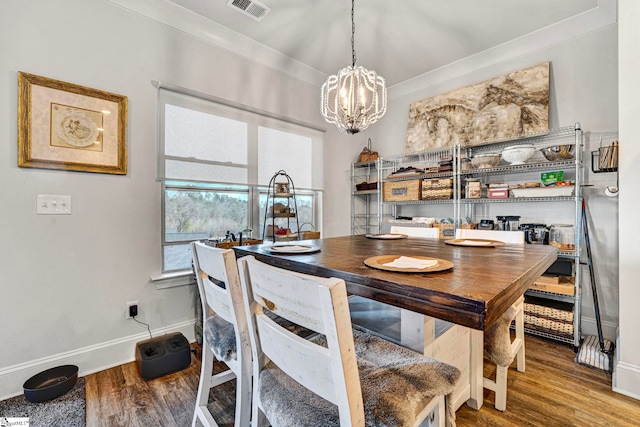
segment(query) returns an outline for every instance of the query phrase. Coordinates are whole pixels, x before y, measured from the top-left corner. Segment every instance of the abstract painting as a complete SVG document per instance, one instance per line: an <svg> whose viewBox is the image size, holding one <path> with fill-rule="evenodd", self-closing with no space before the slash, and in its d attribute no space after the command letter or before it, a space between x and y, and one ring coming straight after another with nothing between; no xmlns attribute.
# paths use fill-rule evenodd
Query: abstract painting
<svg viewBox="0 0 640 427"><path fill-rule="evenodd" d="M415 102L410 105L405 154L409 154L432 149L445 148L459 143L464 146L480 145L503 140L516 139L548 131L549 83L549 61L540 64L446 93Z"/></svg>

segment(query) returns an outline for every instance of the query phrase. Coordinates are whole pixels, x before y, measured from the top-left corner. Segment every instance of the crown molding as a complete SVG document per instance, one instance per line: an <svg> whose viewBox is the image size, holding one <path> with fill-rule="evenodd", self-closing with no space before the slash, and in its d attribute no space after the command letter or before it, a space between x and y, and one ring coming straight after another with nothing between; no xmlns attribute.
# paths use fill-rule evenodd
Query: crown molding
<svg viewBox="0 0 640 427"><path fill-rule="evenodd" d="M241 57L277 70L303 81L320 87L326 79L327 75L319 71L226 27L167 0L104 0L107 2L144 17L163 24L190 35L204 42L227 50Z"/></svg>
<svg viewBox="0 0 640 427"><path fill-rule="evenodd" d="M392 86L388 88L388 99L398 98L428 87L468 74L470 70L481 69L570 40L617 23L617 0L598 0L598 6L592 9L564 20L431 71ZM104 0L107 2L190 35L206 43L222 48L251 61L267 66L305 82L320 87L326 79L327 75L317 70L226 27L167 0Z"/></svg>
<svg viewBox="0 0 640 427"><path fill-rule="evenodd" d="M609 26L617 23L617 0L598 0L598 6L582 13L483 51L392 86L388 88L388 99L398 98L418 91L468 74L470 70L483 69L528 54L532 53Z"/></svg>

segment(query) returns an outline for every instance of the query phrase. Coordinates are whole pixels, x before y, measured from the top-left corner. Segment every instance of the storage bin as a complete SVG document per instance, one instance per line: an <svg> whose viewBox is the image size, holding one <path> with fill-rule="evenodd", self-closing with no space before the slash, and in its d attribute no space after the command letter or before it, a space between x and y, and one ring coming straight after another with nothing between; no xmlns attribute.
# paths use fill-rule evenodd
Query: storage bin
<svg viewBox="0 0 640 427"><path fill-rule="evenodd" d="M433 189L426 189L422 188L422 200L438 200L453 199L453 188Z"/></svg>
<svg viewBox="0 0 640 427"><path fill-rule="evenodd" d="M453 188L453 180L450 178L441 178L439 179L424 179L422 185L423 192L426 189L434 189Z"/></svg>
<svg viewBox="0 0 640 427"><path fill-rule="evenodd" d="M550 187L528 188L512 189L510 190L513 197L519 198L522 197L551 197L572 196L574 192L574 186L552 186Z"/></svg>
<svg viewBox="0 0 640 427"><path fill-rule="evenodd" d="M465 190L465 198L477 199L481 198L481 192L482 194L481 187L482 189L481 184L479 181L469 181L466 183Z"/></svg>
<svg viewBox="0 0 640 427"><path fill-rule="evenodd" d="M441 178L437 179L424 179L422 182L422 200L451 199L453 198L453 180L450 178Z"/></svg>
<svg viewBox="0 0 640 427"><path fill-rule="evenodd" d="M509 197L509 189L507 188L489 188L488 191L488 198L493 199L505 199Z"/></svg>
<svg viewBox="0 0 640 427"><path fill-rule="evenodd" d="M434 224L433 227L439 229L439 239L451 239L455 238L455 229L454 224Z"/></svg>
<svg viewBox="0 0 640 427"><path fill-rule="evenodd" d="M397 201L395 202L406 201L417 201L421 200L421 196L422 180L404 180L406 181L388 182L383 182L383 201Z"/></svg>

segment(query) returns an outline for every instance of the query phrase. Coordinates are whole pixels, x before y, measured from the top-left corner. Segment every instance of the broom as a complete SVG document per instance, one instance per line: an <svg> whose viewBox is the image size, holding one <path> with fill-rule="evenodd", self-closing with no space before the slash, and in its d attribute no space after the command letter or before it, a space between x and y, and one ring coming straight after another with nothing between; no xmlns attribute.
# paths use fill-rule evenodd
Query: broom
<svg viewBox="0 0 640 427"><path fill-rule="evenodd" d="M591 251L586 212L586 204L584 198L582 201L582 218L586 252L591 284L598 336L589 336L583 337L579 350L574 360L579 364L609 373L613 372L613 362L614 346L613 342L604 339L602 329L595 276Z"/></svg>

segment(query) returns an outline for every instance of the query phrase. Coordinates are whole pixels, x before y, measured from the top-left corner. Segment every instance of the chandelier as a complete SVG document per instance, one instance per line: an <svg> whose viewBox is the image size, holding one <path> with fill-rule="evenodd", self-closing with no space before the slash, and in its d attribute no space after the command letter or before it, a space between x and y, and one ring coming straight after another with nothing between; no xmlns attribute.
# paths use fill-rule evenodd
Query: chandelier
<svg viewBox="0 0 640 427"><path fill-rule="evenodd" d="M341 132L351 134L357 133L367 128L386 114L387 92L384 78L372 70L368 70L361 66L356 66L356 55L354 45L355 31L354 8L355 0L352 0L351 20L352 24L351 44L352 50L352 65L338 71L336 75L330 75L322 86L321 99L321 114L327 122L335 124Z"/></svg>

